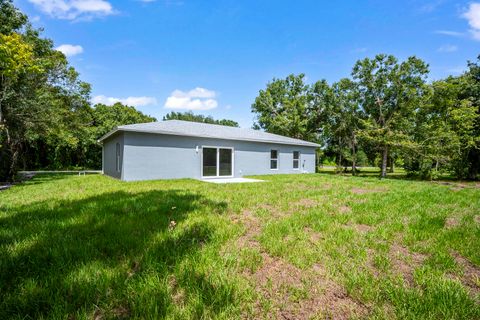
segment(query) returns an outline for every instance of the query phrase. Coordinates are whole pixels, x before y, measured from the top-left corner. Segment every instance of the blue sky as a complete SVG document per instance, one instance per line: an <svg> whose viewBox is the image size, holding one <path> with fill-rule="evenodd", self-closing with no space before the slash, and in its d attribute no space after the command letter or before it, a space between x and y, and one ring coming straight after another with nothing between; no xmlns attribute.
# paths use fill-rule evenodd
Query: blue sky
<svg viewBox="0 0 480 320"><path fill-rule="evenodd" d="M118 100L132 104L142 111L159 119L168 112L192 110L197 113L236 120L244 127L250 127L253 122L250 106L259 91L273 78L281 78L291 73L305 73L309 82L325 79L331 83L349 75L355 60L381 53L393 54L401 60L413 54L430 64L430 80L461 73L466 67L466 60L475 60L480 51L480 2L438 0L426 1L260 1L120 0L16 0L16 5L29 15L35 26L45 28L44 35L54 40L56 47L68 55L70 63L80 72L82 80L92 83L92 101L111 103Z"/></svg>

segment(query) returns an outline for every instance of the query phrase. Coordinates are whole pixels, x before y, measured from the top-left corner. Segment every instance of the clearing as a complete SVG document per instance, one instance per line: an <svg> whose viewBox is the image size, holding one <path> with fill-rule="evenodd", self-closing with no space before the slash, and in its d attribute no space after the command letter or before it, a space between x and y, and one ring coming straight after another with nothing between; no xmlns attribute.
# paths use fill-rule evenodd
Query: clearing
<svg viewBox="0 0 480 320"><path fill-rule="evenodd" d="M40 175L25 183L0 192L0 319L51 318L76 319L160 318L175 319L313 319L387 318L468 319L480 318L480 187L472 183L437 183L389 179L381 181L372 177L352 177L323 174L254 177L266 182L245 184L211 184L193 180L157 181L126 183L103 176Z"/></svg>

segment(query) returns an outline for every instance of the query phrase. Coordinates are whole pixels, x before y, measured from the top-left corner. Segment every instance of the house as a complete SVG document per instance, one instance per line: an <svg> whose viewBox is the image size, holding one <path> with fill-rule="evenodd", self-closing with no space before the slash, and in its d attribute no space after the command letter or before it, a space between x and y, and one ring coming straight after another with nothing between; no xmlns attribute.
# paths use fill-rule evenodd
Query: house
<svg viewBox="0 0 480 320"><path fill-rule="evenodd" d="M314 143L256 130L176 120L136 124L119 126L99 139L103 145L102 156L102 169L104 174L126 181L160 179L194 178L199 179L238 177L246 175L254 175L296 173L315 173L316 155L315 149L320 146Z"/></svg>

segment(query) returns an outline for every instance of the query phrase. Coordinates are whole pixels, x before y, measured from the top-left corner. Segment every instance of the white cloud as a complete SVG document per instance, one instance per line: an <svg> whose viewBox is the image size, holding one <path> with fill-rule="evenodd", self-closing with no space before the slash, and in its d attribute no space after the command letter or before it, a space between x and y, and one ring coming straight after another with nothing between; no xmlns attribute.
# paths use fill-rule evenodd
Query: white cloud
<svg viewBox="0 0 480 320"><path fill-rule="evenodd" d="M79 45L77 45L63 44L54 49L63 53L64 55L68 57L73 56L78 54L83 53L83 47Z"/></svg>
<svg viewBox="0 0 480 320"><path fill-rule="evenodd" d="M470 28L470 33L475 40L479 40L480 42L480 3L470 3L468 10L461 16L464 18L468 21Z"/></svg>
<svg viewBox="0 0 480 320"><path fill-rule="evenodd" d="M446 44L448 45L444 45L437 49L438 52L443 52L447 53L454 52L458 50L458 47L454 45Z"/></svg>
<svg viewBox="0 0 480 320"><path fill-rule="evenodd" d="M103 95L100 95L93 97L92 102L93 104L97 104L99 103L107 105L112 105L118 102L119 102L126 105L138 107L142 106L153 105L157 104L157 102L156 98L152 97L143 96L135 97L119 98L111 97L107 97Z"/></svg>
<svg viewBox="0 0 480 320"><path fill-rule="evenodd" d="M445 30L438 30L434 32L437 34L438 34L450 36L457 37L463 37L464 35L464 33L459 32L455 31Z"/></svg>
<svg viewBox="0 0 480 320"><path fill-rule="evenodd" d="M197 110L208 110L216 108L218 105L217 101L214 99L216 96L216 92L208 89L198 87L186 92L179 90L174 90L168 98L166 99L164 107L168 109L174 109Z"/></svg>
<svg viewBox="0 0 480 320"><path fill-rule="evenodd" d="M80 18L89 19L98 16L104 16L114 14L115 12L112 6L108 1L102 0L28 0L43 12L55 18L73 20Z"/></svg>

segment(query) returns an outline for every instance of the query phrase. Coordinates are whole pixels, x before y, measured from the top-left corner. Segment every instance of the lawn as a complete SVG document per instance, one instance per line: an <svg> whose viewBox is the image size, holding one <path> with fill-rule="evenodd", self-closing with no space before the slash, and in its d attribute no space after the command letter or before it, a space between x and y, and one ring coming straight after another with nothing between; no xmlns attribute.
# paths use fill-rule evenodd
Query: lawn
<svg viewBox="0 0 480 320"><path fill-rule="evenodd" d="M107 319L114 318L221 319L252 318L320 319L325 318L480 319L480 185L471 183L441 183L318 174L256 177L267 180L261 183L219 185L189 180L124 183L101 175L82 176L42 175L0 193L0 319Z"/></svg>

